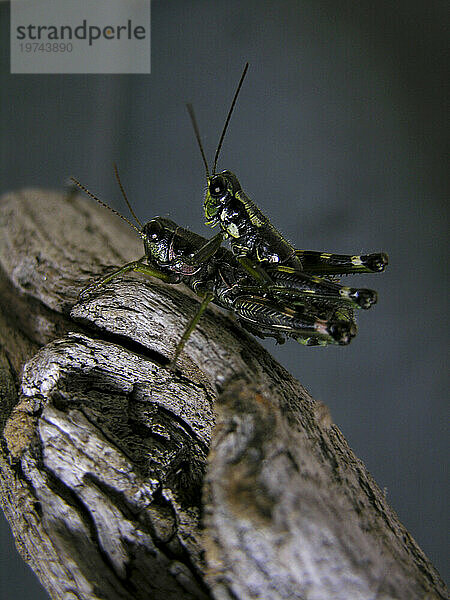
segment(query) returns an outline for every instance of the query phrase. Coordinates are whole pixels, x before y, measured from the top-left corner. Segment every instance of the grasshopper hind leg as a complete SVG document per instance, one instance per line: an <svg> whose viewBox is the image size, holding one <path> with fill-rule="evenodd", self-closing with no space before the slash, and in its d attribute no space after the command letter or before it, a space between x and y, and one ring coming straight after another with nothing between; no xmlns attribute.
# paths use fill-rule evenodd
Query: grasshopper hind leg
<svg viewBox="0 0 450 600"><path fill-rule="evenodd" d="M387 253L382 252L363 255L343 255L324 252L309 251L303 250L296 250L296 255L302 261L304 273L322 275L368 273L376 273L383 272L387 266L389 261Z"/></svg>
<svg viewBox="0 0 450 600"><path fill-rule="evenodd" d="M303 306L298 306L294 309L289 305L283 304L272 298L251 296L243 296L235 299L233 309L243 326L259 337L272 337L281 342L286 338L292 338L305 345L329 345L333 344L348 345L356 334L356 325L353 318L353 311L347 307L334 304L324 304L318 303L307 308Z"/></svg>
<svg viewBox="0 0 450 600"><path fill-rule="evenodd" d="M306 345L327 345L331 344L348 345L357 334L357 328L354 316L354 310L344 303L340 304L326 303L322 304L319 302L313 307L317 311L319 335L308 339ZM303 340L297 339L301 343L305 343Z"/></svg>

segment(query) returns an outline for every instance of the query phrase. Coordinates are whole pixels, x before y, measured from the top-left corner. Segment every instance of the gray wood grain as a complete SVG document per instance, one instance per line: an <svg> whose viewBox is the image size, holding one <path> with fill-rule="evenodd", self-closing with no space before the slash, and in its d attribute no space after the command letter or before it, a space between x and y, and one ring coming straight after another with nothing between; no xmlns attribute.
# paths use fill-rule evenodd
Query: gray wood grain
<svg viewBox="0 0 450 600"><path fill-rule="evenodd" d="M91 277L143 254L139 239L120 220L84 198L34 189L3 196L0 207L0 322L1 424L3 428L0 487L3 508L12 527L19 549L54 599L228 598L301 599L416 599L448 598L447 590L431 564L400 522L362 463L354 456L324 405L315 402L305 390L229 317L214 309L208 310L186 346L175 373L166 368L182 331L199 302L183 288L133 275L118 278L80 302L77 293Z"/></svg>

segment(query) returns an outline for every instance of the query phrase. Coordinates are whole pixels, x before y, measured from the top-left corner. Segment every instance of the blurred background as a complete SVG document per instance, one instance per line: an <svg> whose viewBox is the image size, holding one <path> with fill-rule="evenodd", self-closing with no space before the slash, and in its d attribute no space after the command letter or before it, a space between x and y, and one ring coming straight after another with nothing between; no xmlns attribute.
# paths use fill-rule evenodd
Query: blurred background
<svg viewBox="0 0 450 600"><path fill-rule="evenodd" d="M297 377L315 398L324 402L357 455L363 460L403 522L443 576L448 579L447 544L448 516L447 369L448 312L447 287L448 172L445 159L448 140L448 2L322 1L153 0L152 5L152 75L9 75L9 4L0 2L0 150L0 193L28 186L62 189L71 174L125 215L126 210L113 176L112 163L117 161L124 185L141 221L165 214L183 226L210 237L212 231L203 225L204 169L184 103L193 102L208 158L212 159L234 91L246 60L251 64L225 140L218 167L235 171L245 191L297 248L343 253L389 252L390 264L385 274L347 278L349 285L372 287L379 292L379 304L358 316L359 334L349 347L306 348L292 342L280 347L269 341L264 345ZM0 598L48 598L35 577L18 556L7 523L1 518Z"/></svg>

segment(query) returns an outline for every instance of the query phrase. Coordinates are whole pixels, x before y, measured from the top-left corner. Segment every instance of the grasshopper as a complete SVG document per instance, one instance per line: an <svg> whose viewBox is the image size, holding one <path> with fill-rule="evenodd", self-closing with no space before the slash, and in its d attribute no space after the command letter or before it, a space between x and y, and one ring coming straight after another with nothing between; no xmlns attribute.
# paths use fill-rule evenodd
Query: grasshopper
<svg viewBox="0 0 450 600"><path fill-rule="evenodd" d="M209 252L208 242L205 238L178 226L168 218L156 217L144 225L137 218L130 204L115 166L116 178L129 209L139 227L95 196L75 179L71 178L74 183L92 198L127 222L143 240L145 254L140 259L128 263L90 284L79 293L82 298L118 276L130 271L134 271L158 278L167 283L184 283L202 299L199 309L189 322L177 346L170 366L175 365L179 355L210 301L232 312L243 327L260 337L273 337L280 343L292 338L306 345L348 344L357 332L353 314L355 308L369 309L376 301L376 293L371 290L346 287L328 279L310 275L302 271L286 271L269 265L268 272L270 279L262 285L251 276L230 250L220 246L213 254ZM312 265L313 273L319 259L307 253L305 263L306 271ZM338 263L349 264L351 257L341 255ZM367 260L377 260L376 256L368 255Z"/></svg>
<svg viewBox="0 0 450 600"><path fill-rule="evenodd" d="M204 211L207 224L213 227L220 225L221 232L209 240L208 250L213 252L220 246L223 240L229 238L232 250L248 273L255 279L264 284L269 284L277 270L292 275L296 272L312 273L323 275L344 274L383 271L388 263L388 256L384 253L348 256L322 252L296 250L272 224L256 205L244 192L235 174L228 170L216 173L218 159L228 125L248 68L248 62L243 71L229 110L215 154L212 173L210 173L192 105L187 106L206 171L207 186L204 204Z"/></svg>

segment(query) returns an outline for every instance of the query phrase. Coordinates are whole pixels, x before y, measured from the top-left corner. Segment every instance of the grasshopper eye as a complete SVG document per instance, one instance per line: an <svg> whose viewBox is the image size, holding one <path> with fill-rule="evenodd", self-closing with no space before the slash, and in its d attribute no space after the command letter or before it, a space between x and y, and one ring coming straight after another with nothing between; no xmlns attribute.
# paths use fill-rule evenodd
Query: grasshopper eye
<svg viewBox="0 0 450 600"><path fill-rule="evenodd" d="M145 229L145 233L152 241L156 241L162 238L164 234L164 228L158 220L154 219L146 223Z"/></svg>
<svg viewBox="0 0 450 600"><path fill-rule="evenodd" d="M211 178L209 185L209 191L211 196L215 198L219 198L225 195L227 191L227 183L224 177L220 175L218 175Z"/></svg>

